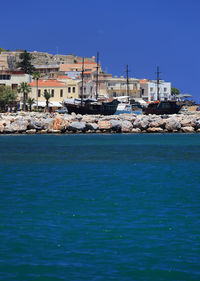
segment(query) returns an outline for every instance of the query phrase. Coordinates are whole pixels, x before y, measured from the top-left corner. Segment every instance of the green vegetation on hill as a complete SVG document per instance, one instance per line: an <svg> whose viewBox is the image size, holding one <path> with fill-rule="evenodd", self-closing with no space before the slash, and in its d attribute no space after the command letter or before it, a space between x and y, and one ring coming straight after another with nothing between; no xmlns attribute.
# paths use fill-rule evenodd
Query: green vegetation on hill
<svg viewBox="0 0 200 281"><path fill-rule="evenodd" d="M18 62L16 66L18 67L16 68L20 68L20 70L24 71L24 73L28 74L32 74L35 70L34 66L31 63L32 55L25 50L24 52L20 54L19 59L20 57L20 62Z"/></svg>

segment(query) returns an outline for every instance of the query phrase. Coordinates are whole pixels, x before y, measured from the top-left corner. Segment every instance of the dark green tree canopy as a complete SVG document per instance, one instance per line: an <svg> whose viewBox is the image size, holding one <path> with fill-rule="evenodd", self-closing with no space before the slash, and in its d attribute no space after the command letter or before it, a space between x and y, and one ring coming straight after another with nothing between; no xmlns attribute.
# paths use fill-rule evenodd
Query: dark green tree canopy
<svg viewBox="0 0 200 281"><path fill-rule="evenodd" d="M23 53L21 53L19 57L21 61L17 63L17 68L19 68L27 74L32 74L35 70L34 66L31 63L32 55L25 50Z"/></svg>
<svg viewBox="0 0 200 281"><path fill-rule="evenodd" d="M15 103L17 98L17 94L16 90L14 90L9 86L2 86L4 85L0 86L0 110L6 111L6 107L11 106Z"/></svg>
<svg viewBox="0 0 200 281"><path fill-rule="evenodd" d="M171 94L175 96L180 95L180 92L177 88L173 87L171 89Z"/></svg>

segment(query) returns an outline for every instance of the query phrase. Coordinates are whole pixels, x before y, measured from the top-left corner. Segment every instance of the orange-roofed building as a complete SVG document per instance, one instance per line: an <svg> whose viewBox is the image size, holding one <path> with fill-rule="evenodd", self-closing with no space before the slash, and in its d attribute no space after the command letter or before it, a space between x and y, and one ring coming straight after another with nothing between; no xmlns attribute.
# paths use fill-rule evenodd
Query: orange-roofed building
<svg viewBox="0 0 200 281"><path fill-rule="evenodd" d="M61 64L60 67L60 71L63 72L70 72L74 71L81 72L82 70L82 63L78 63L74 64ZM90 62L85 62L84 64L84 68L85 72L91 72L95 71L97 66L96 63ZM99 66L99 70L101 70L100 64Z"/></svg>
<svg viewBox="0 0 200 281"><path fill-rule="evenodd" d="M140 84L145 84L151 80L148 79L139 79Z"/></svg>
<svg viewBox="0 0 200 281"><path fill-rule="evenodd" d="M58 75L57 78L58 79L66 80L67 79L73 79L71 78L66 75Z"/></svg>
<svg viewBox="0 0 200 281"><path fill-rule="evenodd" d="M50 93L51 96L50 101L50 108L52 104L53 109L54 108L62 107L62 103L65 98L74 97L72 98L77 98L78 96L78 81L75 81L71 79L66 79L65 81L61 81L54 79L42 79L38 80L38 87L36 81L34 81L28 84L32 87L32 94L28 95L35 99L37 105L37 100L39 107L44 107L45 105L45 101L44 94L46 91Z"/></svg>

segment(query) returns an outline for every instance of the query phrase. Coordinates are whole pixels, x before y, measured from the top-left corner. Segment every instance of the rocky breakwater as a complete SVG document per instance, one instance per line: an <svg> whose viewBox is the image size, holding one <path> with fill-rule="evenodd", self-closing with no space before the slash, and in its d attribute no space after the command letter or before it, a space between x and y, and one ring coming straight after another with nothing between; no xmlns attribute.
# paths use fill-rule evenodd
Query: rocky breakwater
<svg viewBox="0 0 200 281"><path fill-rule="evenodd" d="M48 113L22 112L17 113L0 113L0 133L3 134L33 134L62 133L68 134L73 133L196 133L200 133L200 113L188 114L164 115L160 116L154 115L137 115L125 114L108 116L92 115L81 115L71 114L73 115L66 114L62 115L56 114L52 115Z"/></svg>

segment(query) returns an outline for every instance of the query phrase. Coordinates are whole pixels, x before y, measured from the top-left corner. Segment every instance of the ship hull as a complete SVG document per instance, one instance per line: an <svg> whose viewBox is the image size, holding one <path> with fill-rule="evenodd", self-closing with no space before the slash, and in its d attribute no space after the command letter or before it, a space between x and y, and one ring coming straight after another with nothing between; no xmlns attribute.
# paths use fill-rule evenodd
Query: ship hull
<svg viewBox="0 0 200 281"><path fill-rule="evenodd" d="M113 100L115 101L109 102L95 103L87 103L80 105L82 104L65 103L65 105L70 115L73 111L76 114L87 115L85 114L92 115L114 115L117 109L118 103L118 101Z"/></svg>
<svg viewBox="0 0 200 281"><path fill-rule="evenodd" d="M182 106L178 106L175 101L165 101L167 102L153 103L149 104L148 107L144 108L144 114L154 114L158 115L171 114L177 114L179 111L181 107Z"/></svg>

